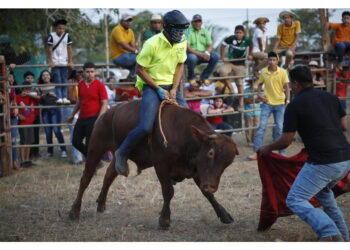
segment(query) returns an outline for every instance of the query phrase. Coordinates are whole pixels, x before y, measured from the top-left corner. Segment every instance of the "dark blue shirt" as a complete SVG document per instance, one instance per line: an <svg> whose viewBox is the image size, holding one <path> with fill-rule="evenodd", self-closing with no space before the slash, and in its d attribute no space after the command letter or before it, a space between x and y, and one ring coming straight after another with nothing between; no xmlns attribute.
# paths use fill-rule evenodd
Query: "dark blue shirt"
<svg viewBox="0 0 350 250"><path fill-rule="evenodd" d="M340 103L338 98L334 95L330 93L309 87L302 90L287 107L285 111L283 132L295 132L297 131L302 139L309 156L308 161L309 163L318 164L327 164L340 162L350 160L350 145L347 141L341 127L340 119L346 115L346 114Z"/></svg>

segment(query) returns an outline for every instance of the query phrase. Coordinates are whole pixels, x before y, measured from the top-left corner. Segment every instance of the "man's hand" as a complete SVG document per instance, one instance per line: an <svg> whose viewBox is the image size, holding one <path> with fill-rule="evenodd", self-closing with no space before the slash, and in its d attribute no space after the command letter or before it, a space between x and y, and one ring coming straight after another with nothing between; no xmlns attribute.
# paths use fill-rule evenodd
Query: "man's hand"
<svg viewBox="0 0 350 250"><path fill-rule="evenodd" d="M52 62L50 62L49 65L50 68L53 68L57 66Z"/></svg>
<svg viewBox="0 0 350 250"><path fill-rule="evenodd" d="M9 67L12 71L16 66L16 64L13 64L13 63L9 65Z"/></svg>
<svg viewBox="0 0 350 250"><path fill-rule="evenodd" d="M174 89L171 89L170 92L170 99L176 99L176 91L178 90Z"/></svg>
<svg viewBox="0 0 350 250"><path fill-rule="evenodd" d="M229 62L231 60L229 59L226 57L225 57L221 60L224 62Z"/></svg>
<svg viewBox="0 0 350 250"><path fill-rule="evenodd" d="M130 95L126 92L123 92L121 95L122 98L128 98L129 96Z"/></svg>
<svg viewBox="0 0 350 250"><path fill-rule="evenodd" d="M271 151L269 146L267 145L263 146L261 146L257 151L257 152L260 156L264 156L270 153Z"/></svg>
<svg viewBox="0 0 350 250"><path fill-rule="evenodd" d="M25 117L23 115L19 114L18 117L21 121L25 120Z"/></svg>
<svg viewBox="0 0 350 250"><path fill-rule="evenodd" d="M73 122L74 118L74 116L72 115L70 115L67 120L67 124L68 122L69 124Z"/></svg>
<svg viewBox="0 0 350 250"><path fill-rule="evenodd" d="M74 65L71 61L70 64L69 62L67 66L72 69L74 68Z"/></svg>
<svg viewBox="0 0 350 250"><path fill-rule="evenodd" d="M253 60L253 55L248 55L247 59L249 60Z"/></svg>
<svg viewBox="0 0 350 250"><path fill-rule="evenodd" d="M205 61L209 61L210 59L210 53L209 55L205 53L201 53L200 55Z"/></svg>

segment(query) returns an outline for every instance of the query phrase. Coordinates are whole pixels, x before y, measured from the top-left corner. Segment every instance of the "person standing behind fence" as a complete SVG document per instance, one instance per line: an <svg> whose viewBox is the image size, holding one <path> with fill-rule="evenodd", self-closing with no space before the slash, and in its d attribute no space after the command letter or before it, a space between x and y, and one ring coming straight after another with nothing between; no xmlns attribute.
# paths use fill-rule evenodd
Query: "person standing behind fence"
<svg viewBox="0 0 350 250"><path fill-rule="evenodd" d="M33 104L34 102L34 106L38 106L40 97L38 91L36 87L32 87L31 92L30 90L29 95L34 99ZM25 82L29 82L31 85L35 85L34 80L34 74L30 71L28 71L24 73L24 80ZM33 128L34 138L33 145L38 145L40 142L40 129L39 127L35 127ZM30 156L36 158L40 157L39 151L39 147L32 147L34 148L30 148ZM40 109L34 109L35 115L35 119L33 123L33 125L39 125L40 123Z"/></svg>
<svg viewBox="0 0 350 250"><path fill-rule="evenodd" d="M15 100L18 106L32 106L37 105L34 98L32 98L30 94L31 88L31 82L24 82L23 85L28 85L28 87L22 88L22 91L20 95L16 95ZM35 110L29 107L19 108L18 115L19 121L19 125L30 125L34 123L35 117ZM26 127L24 128L19 128L20 138L20 145L31 145L34 141L34 132L32 127ZM30 147L26 148L21 148L20 150L21 158L21 162L20 167L26 168L32 166L33 164L30 158Z"/></svg>
<svg viewBox="0 0 350 250"><path fill-rule="evenodd" d="M67 121L68 123L72 123L74 119L75 114L79 111L79 117L74 127L73 138L73 146L77 148L85 157L87 156L89 140L95 122L99 116L107 111L108 103L108 98L106 90L104 84L95 78L96 70L95 63L88 62L83 65L85 80L80 81L78 87L78 99L76 104L72 112ZM82 142L85 138L85 144Z"/></svg>
<svg viewBox="0 0 350 250"><path fill-rule="evenodd" d="M118 25L112 30L110 40L110 56L114 64L119 65L126 68L130 71L128 76L129 80L135 80L136 77L135 72L136 62L136 58L138 51L136 47L134 33L132 29L130 28L133 20L131 15L127 14L123 14L121 18L120 24Z"/></svg>
<svg viewBox="0 0 350 250"><path fill-rule="evenodd" d="M235 78L235 82L238 89L238 93L241 94L243 93L243 80L245 73L245 58L252 59L252 43L250 39L245 36L245 28L241 25L237 25L235 28L235 34L224 39L221 45L220 50L220 54L222 61L226 63L219 69L220 76L227 76L233 71L235 76L241 76L243 77ZM233 87L230 79L223 79L225 85L229 87L231 93L233 93ZM244 103L243 96L239 97L240 110L243 110ZM242 59L242 60L230 62L230 59ZM228 47L227 58L225 55L225 48Z"/></svg>
<svg viewBox="0 0 350 250"><path fill-rule="evenodd" d="M197 14L192 17L191 27L189 28L189 32L187 48L187 58L186 63L188 71L188 80L190 84L194 84L196 80L194 70L197 65L203 63L208 63L206 67L200 75L200 79L205 85L209 85L210 83L209 77L212 73L219 59L219 55L215 52L213 52L213 46L211 36L209 32L206 28L202 27L202 19L201 15Z"/></svg>
<svg viewBox="0 0 350 250"><path fill-rule="evenodd" d="M82 68L78 68L71 71L70 76L69 74L68 81L71 83L76 83L78 84L82 79L83 81L83 70ZM80 151L73 146L71 148L71 163L76 164L81 164L83 161L83 156ZM78 86L68 86L68 97L70 101L72 104L76 104L76 103L78 99ZM74 127L78 118L78 114L77 113L74 117L72 124L69 126L70 136L70 141L72 144L73 140L73 135ZM71 113L73 110L73 108L69 108Z"/></svg>
<svg viewBox="0 0 350 250"><path fill-rule="evenodd" d="M349 67L349 63L347 63L343 62L343 64L341 68L336 69L336 80L339 81L345 81L343 82L337 82L336 85L336 96L339 98L341 105L346 112L347 108L347 99L346 99L348 96L348 87L350 83L350 76Z"/></svg>
<svg viewBox="0 0 350 250"><path fill-rule="evenodd" d="M256 132L254 139L254 145L253 149L255 153L256 152L258 148L262 145L267 127L267 123L269 118L271 114L273 114L275 125L273 128L272 133L273 140L275 140L281 136L282 132L283 122L283 118L285 106L289 103L290 99L289 81L288 76L286 71L278 66L278 55L274 52L268 52L268 67L264 68L261 73L259 78L258 95L264 101L261 105L261 109L260 124ZM248 156L248 159L253 160L257 160L257 153ZM261 97L260 94L263 83L264 85L264 97ZM280 150L278 153L283 154L285 150Z"/></svg>
<svg viewBox="0 0 350 250"><path fill-rule="evenodd" d="M73 68L74 67L72 59L72 42L71 37L69 33L65 32L67 21L63 19L59 19L61 20L56 20L53 24L55 31L50 34L47 42L48 46L49 63L53 77L53 82L57 84L63 83L67 83L68 71L68 67ZM65 86L60 87L56 85L57 104L70 104L70 102L67 98L68 96L67 87Z"/></svg>
<svg viewBox="0 0 350 250"><path fill-rule="evenodd" d="M142 35L142 41L144 42L153 36L161 32L162 28L162 19L161 15L157 14L153 14L150 21L150 29L146 30Z"/></svg>
<svg viewBox="0 0 350 250"><path fill-rule="evenodd" d="M55 87L51 86L51 73L47 70L45 70L40 73L38 83L45 86L39 87L40 99L40 104L44 106L51 106L56 104L57 98L55 92ZM42 108L41 112L43 124L57 124L61 123L61 116L60 112L58 108ZM60 144L65 144L64 140L63 135L61 131L61 126L57 126L53 127L43 127L46 135L46 140L47 144L53 144L52 137L52 133L53 131L57 139ZM67 156L66 147L61 145L61 157L66 158ZM53 147L48 147L47 152L47 157L53 157Z"/></svg>
<svg viewBox="0 0 350 250"><path fill-rule="evenodd" d="M287 11L283 11L279 14L279 18L283 20L283 23L278 25L277 33L277 37L276 41L274 45L273 51L279 54L285 54L286 58L286 61L283 68L288 69L290 64L294 57L301 30L301 25L299 21L292 21L296 17L294 13Z"/></svg>

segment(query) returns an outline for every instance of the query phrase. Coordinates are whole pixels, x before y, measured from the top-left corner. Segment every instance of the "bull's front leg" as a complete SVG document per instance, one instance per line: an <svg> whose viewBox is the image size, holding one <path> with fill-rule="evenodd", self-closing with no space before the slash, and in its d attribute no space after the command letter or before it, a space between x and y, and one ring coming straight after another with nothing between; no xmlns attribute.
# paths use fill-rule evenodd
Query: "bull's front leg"
<svg viewBox="0 0 350 250"><path fill-rule="evenodd" d="M197 177L196 179L195 177L193 178L196 184L199 188L204 196L206 197L213 207L217 215L222 223L227 224L233 223L234 221L233 217L225 210L225 208L220 205L215 198L213 194L205 191L200 188L200 182Z"/></svg>
<svg viewBox="0 0 350 250"><path fill-rule="evenodd" d="M171 185L171 180L166 166L162 165L164 166L155 166L156 172L157 175L161 185L163 198L163 206L160 214L159 221L159 228L165 230L169 228L171 220L170 219L171 212L170 209L170 202L174 195L174 189L172 183Z"/></svg>

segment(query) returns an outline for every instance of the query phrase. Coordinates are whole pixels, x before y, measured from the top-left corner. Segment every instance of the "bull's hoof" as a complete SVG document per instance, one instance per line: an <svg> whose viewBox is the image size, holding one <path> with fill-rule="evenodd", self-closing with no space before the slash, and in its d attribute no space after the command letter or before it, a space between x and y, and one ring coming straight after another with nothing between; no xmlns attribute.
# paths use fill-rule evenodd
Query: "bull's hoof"
<svg viewBox="0 0 350 250"><path fill-rule="evenodd" d="M170 226L170 219L159 219L159 224L158 228L161 230L168 230Z"/></svg>
<svg viewBox="0 0 350 250"><path fill-rule="evenodd" d="M106 206L104 205L98 205L97 208L97 212L103 213L106 209Z"/></svg>
<svg viewBox="0 0 350 250"><path fill-rule="evenodd" d="M225 213L220 216L220 221L225 224L230 224L234 222L234 220L232 216L228 213Z"/></svg>
<svg viewBox="0 0 350 250"><path fill-rule="evenodd" d="M72 220L78 220L79 218L79 213L77 213L72 210L69 212L69 218Z"/></svg>

